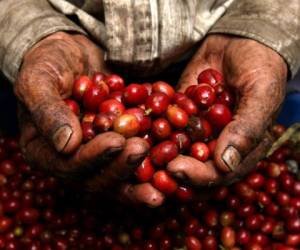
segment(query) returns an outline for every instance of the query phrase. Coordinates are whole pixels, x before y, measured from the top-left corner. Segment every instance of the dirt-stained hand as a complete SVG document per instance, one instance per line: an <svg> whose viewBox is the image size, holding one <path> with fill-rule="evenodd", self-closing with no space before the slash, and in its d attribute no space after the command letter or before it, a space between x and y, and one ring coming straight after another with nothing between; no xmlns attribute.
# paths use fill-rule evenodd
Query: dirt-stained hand
<svg viewBox="0 0 300 250"><path fill-rule="evenodd" d="M179 156L169 163L168 170L178 177L189 179L194 185L209 185L220 182L231 182L245 175L266 152L272 141L267 131L280 107L285 94L287 75L287 65L281 56L273 50L253 40L233 36L217 35L211 35L206 38L193 58L183 73L179 83L179 89L182 91L192 84L197 84L197 77L199 73L208 68L213 68L219 71L223 74L225 83L233 89L238 97L237 104L232 121L223 130L218 138L214 156L214 162L208 162L204 163L186 156Z"/></svg>

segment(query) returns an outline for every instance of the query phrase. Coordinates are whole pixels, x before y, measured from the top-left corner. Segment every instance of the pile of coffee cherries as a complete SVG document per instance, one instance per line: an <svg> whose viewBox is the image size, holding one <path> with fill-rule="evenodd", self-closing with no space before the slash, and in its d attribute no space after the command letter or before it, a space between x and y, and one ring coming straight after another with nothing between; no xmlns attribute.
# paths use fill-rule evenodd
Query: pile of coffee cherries
<svg viewBox="0 0 300 250"><path fill-rule="evenodd" d="M231 121L235 101L232 93L223 83L223 76L217 71L213 69L207 69L198 75L198 84L189 86L184 93L175 92L172 86L165 82L159 81L152 84L148 83L138 84L132 83L125 87L123 79L117 75L106 76L101 73L96 73L91 79L86 76L82 76L75 81L73 89L72 99L64 100L76 115L80 116L83 134L83 139L86 143L99 133L114 131L121 134L126 138L136 136L146 139L151 147L150 154L136 170L136 182L150 182L159 190L167 195L174 195L181 199L192 199L192 189L186 186L179 185L176 180L171 177L165 169L166 165L179 154L189 155L203 162L213 157L216 139L222 128Z"/></svg>
<svg viewBox="0 0 300 250"><path fill-rule="evenodd" d="M161 250L266 250L293 250L300 249L300 176L297 168L298 164L292 157L292 150L287 144L276 150L270 158L259 162L253 172L248 175L245 179L227 187L223 186L210 191L211 197L205 200L180 202L176 200L171 200L160 208L154 209L127 207L123 205L108 203L101 197L78 192L62 183L57 179L34 170L24 161L16 139L8 138L0 138L0 249L7 250ZM280 126L276 126L274 130L280 134L285 130Z"/></svg>

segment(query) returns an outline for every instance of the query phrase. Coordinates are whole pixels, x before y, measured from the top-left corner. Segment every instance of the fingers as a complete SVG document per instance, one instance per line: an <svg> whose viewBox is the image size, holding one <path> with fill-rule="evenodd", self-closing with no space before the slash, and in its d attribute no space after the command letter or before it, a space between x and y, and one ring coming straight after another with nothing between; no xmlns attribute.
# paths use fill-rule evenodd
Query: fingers
<svg viewBox="0 0 300 250"><path fill-rule="evenodd" d="M263 137L263 138L258 145L249 153L247 155L239 165L237 168L235 172L231 172L229 173L221 179L219 184L224 184L228 185L241 179L246 175L253 169L255 168L257 162L263 158L264 157L265 157L270 147L274 142L275 141L275 137L270 134L272 133L266 132Z"/></svg>
<svg viewBox="0 0 300 250"><path fill-rule="evenodd" d="M125 144L125 139L119 134L111 132L107 132L97 136L86 144L82 145L74 154L67 156L62 155L55 150L43 137L39 136L31 139L26 145L24 150L26 159L36 167L49 173L58 175L65 178L81 178L86 177L86 175L92 172L100 171L101 168L105 167L105 163L122 150ZM24 131L22 134L30 133L30 128L28 125L28 131Z"/></svg>
<svg viewBox="0 0 300 250"><path fill-rule="evenodd" d="M208 185L211 183L215 183L222 177L211 161L204 163L199 161L192 157L181 155L178 156L168 164L167 169L171 174L178 178L182 180L186 180L191 183L195 185L204 185L202 186Z"/></svg>
<svg viewBox="0 0 300 250"><path fill-rule="evenodd" d="M275 80L270 80L266 77L252 82L244 83L244 86L240 88L240 97L235 114L232 121L224 128L219 137L217 143L214 157L217 167L224 172L228 172L235 171L237 167L245 156L260 142L265 131L272 121L274 115L278 109L283 97L282 90L284 84Z"/></svg>
<svg viewBox="0 0 300 250"><path fill-rule="evenodd" d="M266 132L263 138L257 147L254 148L243 160L237 167L235 171L227 174L226 175L218 171L214 162L208 161L204 163L197 160L191 157L181 155L176 158L169 163L167 168L169 172L180 180L187 181L193 185L198 186L209 187L213 185L225 184L227 185L239 180L251 171L255 167L257 162L263 158L266 154L269 148L275 140L270 133Z"/></svg>
<svg viewBox="0 0 300 250"><path fill-rule="evenodd" d="M35 102L34 106L30 106L30 112L32 115L33 120L39 131L54 147L58 152L64 153L68 153L72 152L80 145L82 138L82 134L80 125L78 117L66 106L64 102L61 98L58 93L49 89L45 86L40 94L40 98Z"/></svg>
<svg viewBox="0 0 300 250"><path fill-rule="evenodd" d="M122 199L126 201L124 202L129 202L132 204L144 204L149 207L157 207L163 204L165 198L163 194L152 186L150 183L143 183L141 184L134 185L130 184L125 184L121 189L121 193Z"/></svg>
<svg viewBox="0 0 300 250"><path fill-rule="evenodd" d="M104 65L102 52L91 42L85 37L81 35L70 35L62 32L58 32L42 40L29 51L25 55L23 64L17 81L15 85L15 92L19 99L26 107L31 115L38 130L54 147L58 152L65 153L73 152L80 145L82 137L81 129L78 119L65 104L63 99L69 96L72 90L74 79L81 74L86 74L99 69Z"/></svg>
<svg viewBox="0 0 300 250"><path fill-rule="evenodd" d="M67 165L71 166L81 166L78 170L83 169L81 170L89 172L88 170L83 168L89 167L90 169L94 169L95 174L105 167L104 165L109 165L112 160L125 148L126 144L125 138L119 134L114 132L107 132L98 135L87 143L80 146L80 147L74 154L72 158L67 161ZM70 168L69 168L64 171L70 171Z"/></svg>
<svg viewBox="0 0 300 250"><path fill-rule="evenodd" d="M88 190L92 192L100 192L104 190L113 184L117 183L124 179L128 178L133 171L143 160L147 154L149 149L149 144L144 140L140 138L136 137L131 138L127 140L123 150L120 155L118 155L116 159L112 159L108 167L102 170L101 174L96 176L88 181L86 184Z"/></svg>

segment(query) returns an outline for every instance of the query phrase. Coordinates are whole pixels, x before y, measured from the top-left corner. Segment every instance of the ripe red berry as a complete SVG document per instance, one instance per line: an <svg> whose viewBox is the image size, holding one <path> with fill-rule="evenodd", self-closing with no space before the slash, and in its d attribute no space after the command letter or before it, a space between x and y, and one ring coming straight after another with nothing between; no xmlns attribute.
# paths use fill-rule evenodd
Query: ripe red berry
<svg viewBox="0 0 300 250"><path fill-rule="evenodd" d="M234 99L233 95L228 91L223 91L222 93L217 96L215 103L217 103L225 105L230 108L232 108L234 105L235 100Z"/></svg>
<svg viewBox="0 0 300 250"><path fill-rule="evenodd" d="M182 109L181 108L174 105L169 105L166 112L167 119L168 119L172 126L178 129L182 129L186 127L189 121L188 114Z"/></svg>
<svg viewBox="0 0 300 250"><path fill-rule="evenodd" d="M139 133L143 135L143 134L147 133L150 129L152 124L152 120L151 120L150 116L146 115L146 111L141 108L132 108L125 110L124 114L130 114L135 115L138 120L140 124L140 128Z"/></svg>
<svg viewBox="0 0 300 250"><path fill-rule="evenodd" d="M213 87L217 96L220 96L225 90L226 92L225 87L222 83L220 84L218 84Z"/></svg>
<svg viewBox="0 0 300 250"><path fill-rule="evenodd" d="M255 172L247 176L246 181L248 185L252 188L256 190L260 189L264 184L265 180L265 178L262 174Z"/></svg>
<svg viewBox="0 0 300 250"><path fill-rule="evenodd" d="M85 93L93 84L89 77L84 75L75 80L72 91L72 95L76 100L80 101Z"/></svg>
<svg viewBox="0 0 300 250"><path fill-rule="evenodd" d="M152 86L152 92L155 93L163 93L170 97L171 99L172 97L173 96L175 92L172 86L165 82L161 81L159 81L155 82Z"/></svg>
<svg viewBox="0 0 300 250"><path fill-rule="evenodd" d="M216 98L214 89L209 85L207 84L201 84L196 87L196 88L193 95L193 100L197 106L198 105L200 108L204 108L205 109L209 107L214 103Z"/></svg>
<svg viewBox="0 0 300 250"><path fill-rule="evenodd" d="M109 99L114 99L120 102L121 103L123 103L123 92L121 91L115 91L111 93L110 93L108 97L106 98Z"/></svg>
<svg viewBox="0 0 300 250"><path fill-rule="evenodd" d="M216 227L218 224L218 218L219 214L218 213L215 209L213 209L205 211L204 215L203 213L203 218L206 225L211 228Z"/></svg>
<svg viewBox="0 0 300 250"><path fill-rule="evenodd" d="M186 152L190 147L191 143L191 139L189 137L185 132L181 131L176 131L171 134L170 139L174 142L175 142L180 152Z"/></svg>
<svg viewBox="0 0 300 250"><path fill-rule="evenodd" d="M155 170L151 162L150 157L146 157L142 163L141 164L141 165L136 168L135 173L136 177L139 182L147 182L151 180L155 171Z"/></svg>
<svg viewBox="0 0 300 250"><path fill-rule="evenodd" d="M188 236L187 238L186 236L185 243L187 250L201 250L202 248L201 242L195 237L193 236Z"/></svg>
<svg viewBox="0 0 300 250"><path fill-rule="evenodd" d="M143 85L132 83L125 88L123 96L124 100L125 103L129 105L138 105L144 103L147 97L148 97L148 93L147 88Z"/></svg>
<svg viewBox="0 0 300 250"><path fill-rule="evenodd" d="M209 149L207 145L205 143L199 142L195 142L197 143L192 144L191 148L190 155L198 160L203 162L207 161L210 155Z"/></svg>
<svg viewBox="0 0 300 250"><path fill-rule="evenodd" d="M107 98L108 94L106 91L107 90L102 89L97 85L93 84L89 89L87 89L83 96L83 104L87 111L94 112L96 112L97 111L100 104Z"/></svg>
<svg viewBox="0 0 300 250"><path fill-rule="evenodd" d="M290 195L288 193L284 192L278 192L276 195L276 199L277 203L281 206L285 206L289 205L290 201Z"/></svg>
<svg viewBox="0 0 300 250"><path fill-rule="evenodd" d="M96 135L93 125L93 123L89 122L82 122L81 125L82 133L82 137L84 142L87 142L95 137Z"/></svg>
<svg viewBox="0 0 300 250"><path fill-rule="evenodd" d="M169 122L164 118L159 118L155 120L154 120L152 124L151 131L152 136L156 139L159 140L164 140L170 137L172 129Z"/></svg>
<svg viewBox="0 0 300 250"><path fill-rule="evenodd" d="M271 127L273 128L271 129L272 133L277 137L275 138L279 138L286 130L286 129L283 125L277 124Z"/></svg>
<svg viewBox="0 0 300 250"><path fill-rule="evenodd" d="M178 148L176 144L172 141L164 141L156 145L151 149L150 154L151 161L156 165L158 166L162 166L166 164L175 158L178 154Z"/></svg>
<svg viewBox="0 0 300 250"><path fill-rule="evenodd" d="M290 192L293 188L294 183L295 181L293 177L292 178L291 174L287 173L281 173L279 177L279 181L281 188L285 191Z"/></svg>
<svg viewBox="0 0 300 250"><path fill-rule="evenodd" d="M244 229L239 229L241 230L237 231L236 236L236 242L240 245L245 245L249 243L250 241L250 236L251 238L249 231L248 231Z"/></svg>
<svg viewBox="0 0 300 250"><path fill-rule="evenodd" d="M226 248L231 248L235 246L236 239L235 238L235 232L231 227L225 226L227 227L222 228L221 233L221 241L222 245Z"/></svg>
<svg viewBox="0 0 300 250"><path fill-rule="evenodd" d="M294 195L299 197L300 195L300 181L295 181L293 186L292 193Z"/></svg>
<svg viewBox="0 0 300 250"><path fill-rule="evenodd" d="M93 123L94 120L96 115L95 113L85 113L82 118L82 122L84 122Z"/></svg>
<svg viewBox="0 0 300 250"><path fill-rule="evenodd" d="M13 220L11 218L7 217L0 217L0 233L3 233L8 231L13 224Z"/></svg>
<svg viewBox="0 0 300 250"><path fill-rule="evenodd" d="M210 68L205 70L200 73L197 79L198 80L198 84L205 83L209 84L213 87L214 87L218 84L222 84L223 82L223 77L221 73L214 69Z"/></svg>
<svg viewBox="0 0 300 250"><path fill-rule="evenodd" d="M184 110L189 116L197 115L199 111L197 105L191 100L193 99L187 98L185 95L181 94L185 97L181 98L178 98L175 102L178 106Z"/></svg>
<svg viewBox="0 0 300 250"><path fill-rule="evenodd" d="M13 161L9 160L2 160L4 161L0 162L0 173L4 174L6 176L11 176L15 174L17 170L16 167L16 166Z"/></svg>
<svg viewBox="0 0 300 250"><path fill-rule="evenodd" d="M125 86L124 81L120 76L113 74L108 76L107 76L105 80L106 84L109 86L110 92L116 91L120 91L123 90L124 86Z"/></svg>
<svg viewBox="0 0 300 250"><path fill-rule="evenodd" d="M26 224L33 224L37 221L40 216L40 213L37 209L33 208L24 208L19 212L17 216L21 222L25 223Z"/></svg>
<svg viewBox="0 0 300 250"><path fill-rule="evenodd" d="M289 219L286 221L286 227L289 232L296 233L300 233L300 217L297 217Z"/></svg>
<svg viewBox="0 0 300 250"><path fill-rule="evenodd" d="M295 246L295 247L300 245L300 234L289 234L288 236L287 234L286 242L285 240L286 245L291 246Z"/></svg>
<svg viewBox="0 0 300 250"><path fill-rule="evenodd" d="M79 116L80 112L80 108L77 102L73 100L69 99L65 99L64 101L66 105L70 108L75 115Z"/></svg>
<svg viewBox="0 0 300 250"><path fill-rule="evenodd" d="M254 190L245 182L243 182L242 181L234 184L234 189L237 195L238 196L244 201L249 203L255 200L256 196L256 194Z"/></svg>
<svg viewBox="0 0 300 250"><path fill-rule="evenodd" d="M156 188L163 193L169 195L173 193L177 190L177 183L167 172L163 170L159 170L154 174L152 183L155 188Z"/></svg>
<svg viewBox="0 0 300 250"><path fill-rule="evenodd" d="M261 227L263 220L259 214L253 214L246 218L245 223L246 228L251 231L255 231L259 229Z"/></svg>
<svg viewBox="0 0 300 250"><path fill-rule="evenodd" d="M273 231L275 226L275 222L273 218L266 218L262 223L261 228L260 226L260 231L263 233L267 234L271 234Z"/></svg>
<svg viewBox="0 0 300 250"><path fill-rule="evenodd" d="M94 127L96 131L100 133L109 131L111 129L113 122L107 114L103 113L99 114L97 114L93 122Z"/></svg>
<svg viewBox="0 0 300 250"><path fill-rule="evenodd" d="M92 77L92 82L97 85L100 84L105 83L105 81L106 75L103 73L99 72L95 72Z"/></svg>
<svg viewBox="0 0 300 250"><path fill-rule="evenodd" d="M159 244L159 249L164 250L171 250L172 248L172 239L167 235L165 235L161 237L159 241L160 241Z"/></svg>
<svg viewBox="0 0 300 250"><path fill-rule="evenodd" d="M195 92L195 88L196 90L197 85L190 85L185 91L185 95L190 98L193 99L194 94Z"/></svg>
<svg viewBox="0 0 300 250"><path fill-rule="evenodd" d="M150 83L144 83L141 85L145 86L148 92L148 95L149 97L152 93L152 84Z"/></svg>
<svg viewBox="0 0 300 250"><path fill-rule="evenodd" d="M231 226L234 222L235 214L233 212L229 211L225 211L221 213L220 216L219 221L220 219L220 224L225 227L227 226Z"/></svg>
<svg viewBox="0 0 300 250"><path fill-rule="evenodd" d="M194 195L194 193L192 189L186 186L179 186L176 192L176 194L175 194L177 199L182 202L187 202L192 200Z"/></svg>
<svg viewBox="0 0 300 250"><path fill-rule="evenodd" d="M168 96L166 94L162 93L152 93L146 100L146 108L151 110L151 114L157 115L161 115L162 114L167 110L170 100Z"/></svg>
<svg viewBox="0 0 300 250"><path fill-rule="evenodd" d="M216 239L215 236L211 235L207 235L202 241L202 245L204 250L217 250L218 244Z"/></svg>
<svg viewBox="0 0 300 250"><path fill-rule="evenodd" d="M139 132L140 125L137 119L134 115L128 114L123 114L115 119L113 123L113 130L118 133L122 135L127 138L132 137L138 134Z"/></svg>
<svg viewBox="0 0 300 250"><path fill-rule="evenodd" d="M266 171L269 177L274 178L278 177L279 176L281 172L280 165L276 163L272 162L267 166Z"/></svg>
<svg viewBox="0 0 300 250"><path fill-rule="evenodd" d="M211 135L212 133L212 129L210 124L204 118L194 117L194 116L189 119L189 120L186 131L192 141L200 141L208 139Z"/></svg>
<svg viewBox="0 0 300 250"><path fill-rule="evenodd" d="M120 102L114 99L109 99L102 102L99 107L99 112L102 113L113 113L117 115L115 116L119 116L124 113L125 109L125 106Z"/></svg>
<svg viewBox="0 0 300 250"><path fill-rule="evenodd" d="M228 107L222 104L214 104L214 105L210 107L207 113L207 118L210 123L212 126L218 128L216 129L221 129L227 125L232 119L232 115L231 112Z"/></svg>

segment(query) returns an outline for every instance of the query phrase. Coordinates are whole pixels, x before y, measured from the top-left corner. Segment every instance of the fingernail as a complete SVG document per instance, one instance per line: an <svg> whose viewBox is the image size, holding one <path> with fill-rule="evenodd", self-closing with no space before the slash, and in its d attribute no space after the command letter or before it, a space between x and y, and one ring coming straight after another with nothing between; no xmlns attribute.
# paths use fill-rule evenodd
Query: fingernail
<svg viewBox="0 0 300 250"><path fill-rule="evenodd" d="M142 162L146 156L147 154L147 152L144 153L132 155L129 156L127 160L127 163L130 165L137 165L141 163L142 163Z"/></svg>
<svg viewBox="0 0 300 250"><path fill-rule="evenodd" d="M184 174L186 173L184 173L180 171L180 172L171 173L175 176L175 177L182 180L186 180L187 178L188 177Z"/></svg>
<svg viewBox="0 0 300 250"><path fill-rule="evenodd" d="M226 149L223 153L222 155L222 159L229 169L231 172L235 171L235 170L239 164L241 160L241 156L239 152L235 147L230 145Z"/></svg>
<svg viewBox="0 0 300 250"><path fill-rule="evenodd" d="M118 154L123 148L121 147L112 147L114 148L110 148L105 151L104 154L103 153L105 159L108 159Z"/></svg>
<svg viewBox="0 0 300 250"><path fill-rule="evenodd" d="M52 138L54 144L56 149L60 152L64 150L64 149L68 143L73 133L73 132L72 128L68 125L64 125L57 129Z"/></svg>

